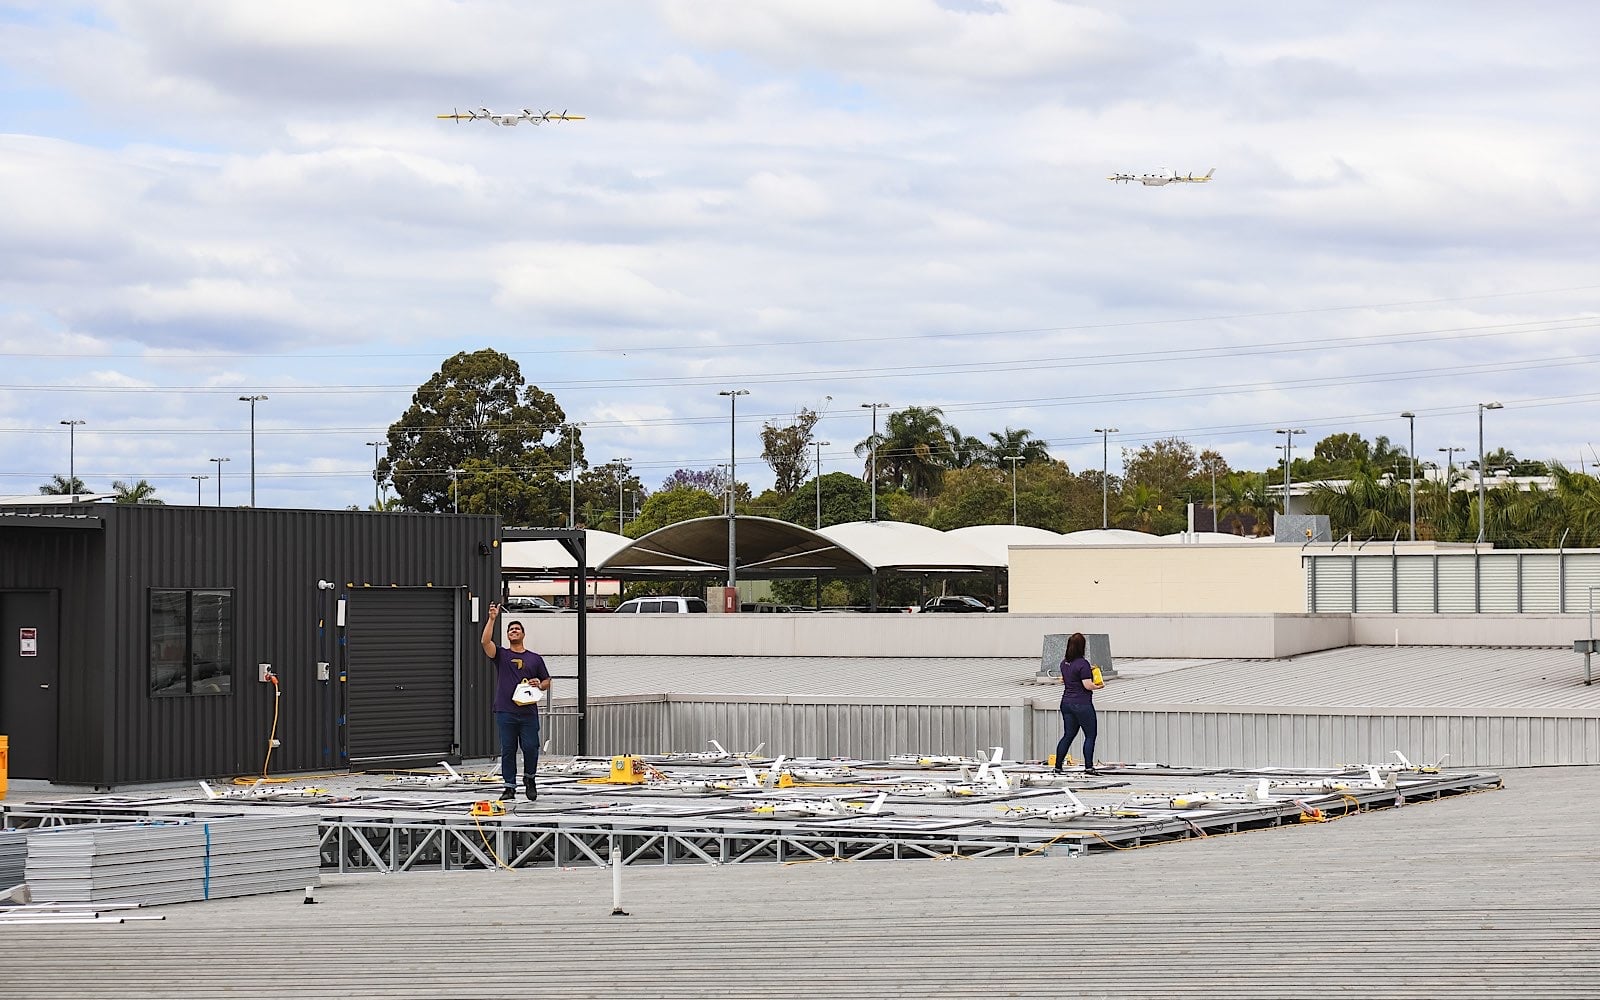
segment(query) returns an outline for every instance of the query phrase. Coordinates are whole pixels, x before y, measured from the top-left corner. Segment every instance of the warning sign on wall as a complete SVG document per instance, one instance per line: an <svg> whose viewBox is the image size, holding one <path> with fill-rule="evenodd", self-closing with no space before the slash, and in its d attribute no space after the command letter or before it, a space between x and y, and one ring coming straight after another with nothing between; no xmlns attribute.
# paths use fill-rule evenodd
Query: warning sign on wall
<svg viewBox="0 0 1600 1000"><path fill-rule="evenodd" d="M37 628L19 628L19 636L20 656L29 657L38 656L37 633Z"/></svg>

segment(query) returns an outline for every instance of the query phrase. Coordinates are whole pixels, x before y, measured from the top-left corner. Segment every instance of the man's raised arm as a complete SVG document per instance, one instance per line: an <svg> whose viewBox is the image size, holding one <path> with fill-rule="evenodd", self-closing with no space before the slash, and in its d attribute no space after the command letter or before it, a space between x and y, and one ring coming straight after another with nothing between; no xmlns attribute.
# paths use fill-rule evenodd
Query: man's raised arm
<svg viewBox="0 0 1600 1000"><path fill-rule="evenodd" d="M497 649L493 636L493 632L499 611L498 603L492 602L488 606L486 620L481 639L481 646L486 655L491 658L495 657Z"/></svg>

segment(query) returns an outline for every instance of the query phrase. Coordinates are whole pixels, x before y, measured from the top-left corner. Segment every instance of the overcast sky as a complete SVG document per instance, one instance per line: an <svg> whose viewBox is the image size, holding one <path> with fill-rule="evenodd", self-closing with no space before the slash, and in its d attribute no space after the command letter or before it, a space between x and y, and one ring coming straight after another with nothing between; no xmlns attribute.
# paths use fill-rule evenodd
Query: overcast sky
<svg viewBox="0 0 1600 1000"><path fill-rule="evenodd" d="M76 471L93 489L142 476L182 503L225 456L223 503L248 501L250 394L270 396L257 406L257 491L262 506L326 507L371 502L372 447L449 354L490 347L510 354L584 429L591 463L626 455L652 489L676 468L707 469L729 458L728 388L742 388L736 433L740 478L770 486L758 428L806 407L822 411L823 471L861 471L852 449L871 429L864 402L936 406L967 435L1028 427L1076 470L1100 467L1103 426L1112 452L1175 434L1249 469L1277 461L1275 427L1306 428L1297 449L1341 429L1407 442L1402 410L1415 411L1418 457L1476 444L1480 401L1506 403L1485 418L1487 445L1578 466L1600 445L1600 215L1597 211L1600 5L1589 3L1063 3L1050 0L583 0L531 3L492 0L0 2L0 493L27 493L68 467L67 419L77 419ZM511 128L434 117L476 107L569 111L586 121ZM1109 173L1217 168L1212 184L1156 187L1111 183Z"/></svg>

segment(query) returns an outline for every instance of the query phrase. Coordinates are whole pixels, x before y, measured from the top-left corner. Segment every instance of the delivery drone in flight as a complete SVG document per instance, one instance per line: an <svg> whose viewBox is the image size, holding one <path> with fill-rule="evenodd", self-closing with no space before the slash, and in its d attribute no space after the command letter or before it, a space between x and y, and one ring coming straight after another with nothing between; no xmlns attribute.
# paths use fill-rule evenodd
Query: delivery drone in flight
<svg viewBox="0 0 1600 1000"><path fill-rule="evenodd" d="M1204 176L1196 176L1192 173L1183 176L1170 168L1159 168L1157 172L1140 174L1126 173L1116 173L1106 179L1121 183L1136 182L1144 186L1163 186L1171 184L1205 183L1211 180L1215 170L1214 166Z"/></svg>
<svg viewBox="0 0 1600 1000"><path fill-rule="evenodd" d="M485 107L463 111L453 109L452 114L438 114L437 119L454 120L459 124L466 121L486 120L502 126L513 127L525 121L537 125L548 122L585 120L585 116L575 116L568 114L565 109L560 112L548 111L536 111L525 108L512 113L503 113L495 112Z"/></svg>

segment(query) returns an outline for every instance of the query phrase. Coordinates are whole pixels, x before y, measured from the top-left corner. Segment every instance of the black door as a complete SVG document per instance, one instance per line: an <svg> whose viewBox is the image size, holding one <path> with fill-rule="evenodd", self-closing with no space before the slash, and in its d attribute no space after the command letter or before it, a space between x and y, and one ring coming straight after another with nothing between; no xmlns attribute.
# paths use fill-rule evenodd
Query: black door
<svg viewBox="0 0 1600 1000"><path fill-rule="evenodd" d="M455 589L429 588L376 588L351 591L347 608L346 742L351 766L410 761L434 762L452 755L456 742L457 619Z"/></svg>
<svg viewBox="0 0 1600 1000"><path fill-rule="evenodd" d="M9 737L9 775L21 778L54 779L57 760L58 636L55 593L51 591L0 591L0 733Z"/></svg>

